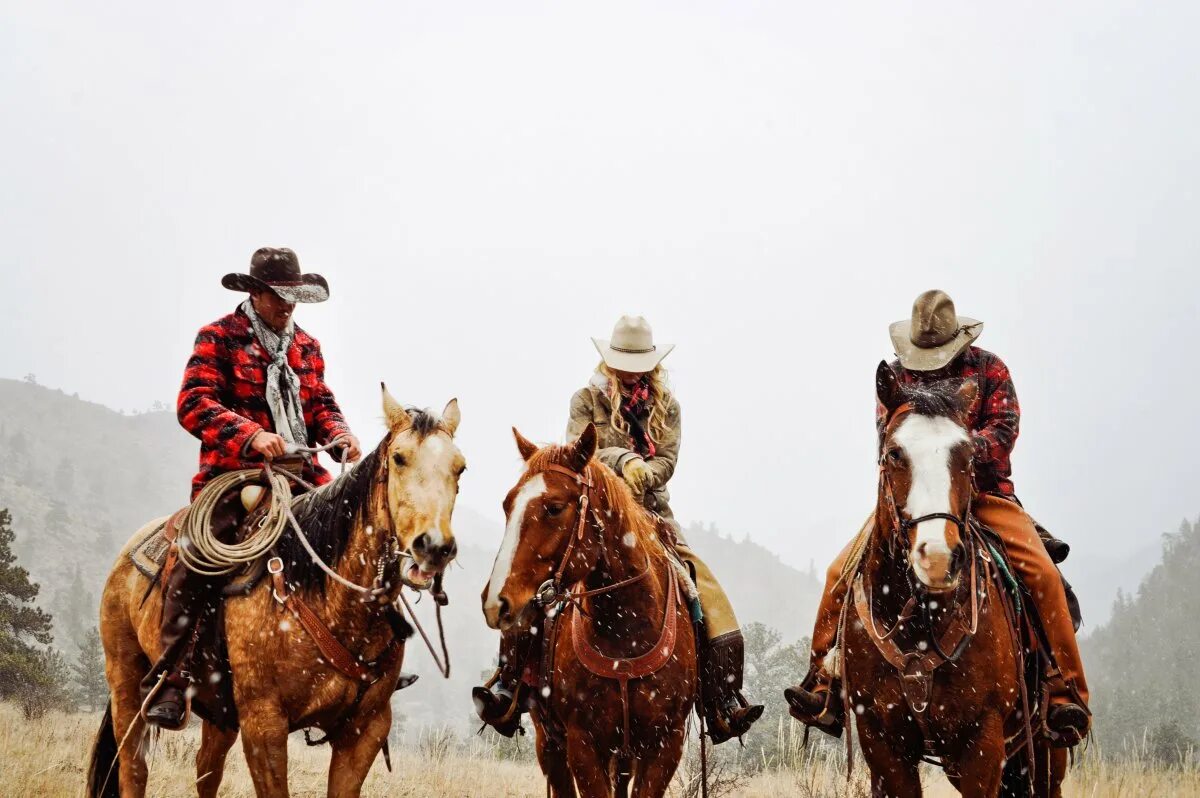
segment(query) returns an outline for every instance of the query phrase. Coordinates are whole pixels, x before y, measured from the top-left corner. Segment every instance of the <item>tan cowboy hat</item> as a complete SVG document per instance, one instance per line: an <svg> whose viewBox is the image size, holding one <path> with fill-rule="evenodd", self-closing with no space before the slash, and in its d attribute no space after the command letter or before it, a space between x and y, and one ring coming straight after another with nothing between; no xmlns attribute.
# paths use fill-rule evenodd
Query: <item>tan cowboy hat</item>
<svg viewBox="0 0 1200 798"><path fill-rule="evenodd" d="M953 301L944 291L931 290L923 293L914 301L911 319L898 321L890 325L889 331L895 350L903 367L915 371L932 371L944 367L979 337L983 329L983 322L957 315Z"/></svg>
<svg viewBox="0 0 1200 798"><path fill-rule="evenodd" d="M632 373L644 373L652 371L676 346L672 344L656 347L653 341L652 329L644 317L622 316L614 327L611 339L603 339L591 338L607 366L615 370Z"/></svg>
<svg viewBox="0 0 1200 798"><path fill-rule="evenodd" d="M314 273L306 274L301 272L297 255L293 250L285 248L271 248L265 247L257 250L252 256L249 274L229 273L222 280L222 285L230 290L247 292L258 289L270 289L285 301L293 303L316 303L326 301L329 296L329 287L324 277Z"/></svg>

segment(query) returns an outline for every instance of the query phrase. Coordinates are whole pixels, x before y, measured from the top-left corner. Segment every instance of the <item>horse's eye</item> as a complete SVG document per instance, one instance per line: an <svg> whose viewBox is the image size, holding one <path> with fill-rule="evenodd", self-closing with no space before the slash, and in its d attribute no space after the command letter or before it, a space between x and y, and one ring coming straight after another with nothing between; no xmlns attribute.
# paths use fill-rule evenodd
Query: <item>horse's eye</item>
<svg viewBox="0 0 1200 798"><path fill-rule="evenodd" d="M548 516L553 517L559 516L565 508L565 504L554 504L546 505L546 512Z"/></svg>
<svg viewBox="0 0 1200 798"><path fill-rule="evenodd" d="M394 465L401 468L406 465L406 460L404 456L399 453L395 453L392 458Z"/></svg>
<svg viewBox="0 0 1200 798"><path fill-rule="evenodd" d="M902 461L903 457L902 451L898 448L888 449L887 456L890 461L894 463L899 463Z"/></svg>

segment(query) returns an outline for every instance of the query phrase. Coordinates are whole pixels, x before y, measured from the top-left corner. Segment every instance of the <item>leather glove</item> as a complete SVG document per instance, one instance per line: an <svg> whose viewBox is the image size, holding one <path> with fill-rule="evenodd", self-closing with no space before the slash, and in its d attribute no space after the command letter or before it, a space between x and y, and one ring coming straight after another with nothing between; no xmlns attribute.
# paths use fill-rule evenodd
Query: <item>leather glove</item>
<svg viewBox="0 0 1200 798"><path fill-rule="evenodd" d="M635 494L642 494L649 485L652 478L652 474L646 462L641 457L629 459L622 467L622 476Z"/></svg>

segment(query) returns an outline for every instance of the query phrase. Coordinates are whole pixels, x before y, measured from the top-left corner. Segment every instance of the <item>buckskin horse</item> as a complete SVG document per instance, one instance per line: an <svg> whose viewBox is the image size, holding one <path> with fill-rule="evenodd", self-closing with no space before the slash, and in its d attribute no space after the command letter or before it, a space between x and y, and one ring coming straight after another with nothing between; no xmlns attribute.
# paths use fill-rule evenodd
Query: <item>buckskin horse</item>
<svg viewBox="0 0 1200 798"><path fill-rule="evenodd" d="M664 795L681 758L687 718L697 695L696 638L681 590L685 577L671 560L659 535L669 532L638 504L623 481L594 458L597 442L595 426L589 424L574 443L540 449L513 430L526 470L504 501L507 524L491 577L481 596L488 626L503 629L525 621L535 626L535 640L544 640L539 687L531 713L536 730L538 758L553 796L593 798L633 795L638 798Z"/></svg>
<svg viewBox="0 0 1200 798"><path fill-rule="evenodd" d="M431 585L457 553L450 521L465 460L453 440L461 415L453 399L439 417L426 411L406 410L383 388L383 408L388 430L380 444L350 471L295 503L296 515L315 551L341 578L357 586L377 584L373 600L324 573L293 535L280 538L270 574L245 595L224 600L224 631L235 706L245 755L257 796L287 796L287 737L294 730L316 728L325 733L332 748L327 795L356 798L369 770L385 742L391 725L390 699L401 673L406 625L388 614L404 582L416 588ZM130 555L136 543L162 519L143 528L121 553L107 581L101 600L100 626L112 699L93 750L89 796L142 798L148 774L144 753L139 684L160 652L161 591L133 565ZM216 797L226 756L238 736L239 728L220 728L206 717L196 763L200 798ZM111 773L119 752L118 774Z"/></svg>
<svg viewBox="0 0 1200 798"><path fill-rule="evenodd" d="M842 608L838 646L825 665L842 673L847 717L856 717L860 744L871 775L873 795L900 798L922 795L918 767L923 760L941 765L954 786L966 796L1060 795L1067 753L1048 744L1037 724L1043 649L1019 598L999 546L970 516L973 487L972 444L961 414L976 400L976 384L904 387L887 364L881 362L876 375L877 398L887 412L880 452L878 493L874 521L856 564L848 565L849 595Z"/></svg>

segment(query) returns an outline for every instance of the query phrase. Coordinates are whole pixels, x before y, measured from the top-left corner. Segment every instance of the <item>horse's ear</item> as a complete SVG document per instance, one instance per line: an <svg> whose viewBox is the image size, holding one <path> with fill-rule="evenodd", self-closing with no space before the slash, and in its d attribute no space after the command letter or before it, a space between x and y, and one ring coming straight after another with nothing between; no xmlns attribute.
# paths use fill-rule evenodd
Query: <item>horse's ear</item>
<svg viewBox="0 0 1200 798"><path fill-rule="evenodd" d="M979 391L977 382L972 379L967 379L962 382L957 391L957 395L960 409L960 414L965 418L970 412L979 396Z"/></svg>
<svg viewBox="0 0 1200 798"><path fill-rule="evenodd" d="M899 384L897 376L894 371L887 362L881 360L877 368L876 377L876 394L879 402L890 414L899 404Z"/></svg>
<svg viewBox="0 0 1200 798"><path fill-rule="evenodd" d="M570 458L570 465L576 472L583 473L587 466L594 456L597 450L597 432L594 423L589 422L578 438L571 446Z"/></svg>
<svg viewBox="0 0 1200 798"><path fill-rule="evenodd" d="M385 421L389 429L393 432L408 428L412 422L410 416L403 406L391 395L385 384L381 381L382 405Z"/></svg>
<svg viewBox="0 0 1200 798"><path fill-rule="evenodd" d="M518 449L523 459L528 462L537 451L539 447L534 443L525 438L514 426L512 430Z"/></svg>
<svg viewBox="0 0 1200 798"><path fill-rule="evenodd" d="M442 412L441 416L443 425L452 437L454 436L461 420L461 414L456 398L449 401Z"/></svg>

